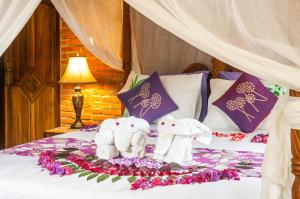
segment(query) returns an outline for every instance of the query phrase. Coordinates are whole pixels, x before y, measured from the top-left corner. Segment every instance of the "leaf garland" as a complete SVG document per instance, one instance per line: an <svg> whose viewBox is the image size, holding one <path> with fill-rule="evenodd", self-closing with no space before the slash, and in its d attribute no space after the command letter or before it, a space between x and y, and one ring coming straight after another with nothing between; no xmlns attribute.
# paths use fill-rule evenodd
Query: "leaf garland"
<svg viewBox="0 0 300 199"><path fill-rule="evenodd" d="M92 174L87 177L87 181L91 180L91 179L95 178L100 174L96 173L94 173Z"/></svg>
<svg viewBox="0 0 300 199"><path fill-rule="evenodd" d="M190 168L187 170L181 170L179 173L175 171L181 169L179 164L172 163L161 167L157 170L153 169L146 169L142 167L137 170L131 170L133 167L127 168L123 165L115 164L117 166L103 160L99 160L93 156L88 156L84 158L72 156L71 149L65 151L61 151L56 154L54 152L48 151L42 152L37 164L41 166L54 174L66 175L77 174L79 179L83 177L88 181L96 179L97 183L103 182L111 177L111 182L114 183L120 180L124 176L131 185L131 190L144 189L148 189L157 186L163 186L177 184L186 184L207 182L225 179L230 180L239 180L238 171L234 169L214 170L213 171L209 170L193 173L195 168ZM246 169L248 167L247 163L242 163L236 166ZM175 172L171 172L173 169ZM165 177L158 177L163 176Z"/></svg>
<svg viewBox="0 0 300 199"><path fill-rule="evenodd" d="M100 175L97 179L97 183L101 182L109 178L110 176L107 174L104 174Z"/></svg>
<svg viewBox="0 0 300 199"><path fill-rule="evenodd" d="M112 181L113 183L119 181L121 178L121 176L116 176L112 178Z"/></svg>
<svg viewBox="0 0 300 199"><path fill-rule="evenodd" d="M136 176L132 176L128 178L127 177L127 181L130 183L132 183L136 181L137 177Z"/></svg>
<svg viewBox="0 0 300 199"><path fill-rule="evenodd" d="M84 171L86 172L82 172L78 177L82 177L86 176L90 174L92 174L92 172L90 171Z"/></svg>

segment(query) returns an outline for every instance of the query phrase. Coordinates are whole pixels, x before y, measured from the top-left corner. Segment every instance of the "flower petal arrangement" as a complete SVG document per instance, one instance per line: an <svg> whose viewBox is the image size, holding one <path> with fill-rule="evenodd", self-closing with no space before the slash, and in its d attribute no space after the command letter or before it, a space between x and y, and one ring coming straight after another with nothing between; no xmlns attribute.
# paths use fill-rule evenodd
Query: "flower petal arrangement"
<svg viewBox="0 0 300 199"><path fill-rule="evenodd" d="M237 133L227 133L213 132L212 134L217 137L225 137L225 138L229 137L231 141L237 141L235 142L242 141L246 136L246 134L241 132Z"/></svg>
<svg viewBox="0 0 300 199"><path fill-rule="evenodd" d="M97 159L95 156L88 156L84 158L77 155L72 154L72 150L68 150L62 152L56 153L53 151L45 151L41 153L38 160L38 164L44 169L48 170L50 175L58 175L65 176L73 174L78 174L78 177L84 177L88 180L96 179L97 183L98 183L111 178L112 183L116 182L124 176L126 176L132 190L142 189L143 190L159 186L165 186L177 184L189 184L211 182L222 180L240 180L239 175L237 170L233 169L224 169L220 170L216 169L207 169L199 171L194 167L183 167L174 163L169 164L156 162L155 160L148 158L141 159L139 158L119 158L106 161Z"/></svg>
<svg viewBox="0 0 300 199"><path fill-rule="evenodd" d="M96 146L94 142L71 138L50 137L45 139L39 140L0 151L0 153L24 156L35 156L39 157L37 163L44 171L48 171L50 176L57 175L68 177L70 175L77 175L79 180L93 180L97 183L104 181L109 181L112 183L116 183L125 178L121 183L128 182L128 188L135 190L140 190L163 186L167 186L177 184L190 184L212 182L220 180L237 180L241 177L261 177L261 167L263 160L263 154L247 151L235 151L200 148L193 148L193 161L189 164L183 166L173 163L168 164L163 162L156 161L151 158L155 149L155 145L151 144L147 144L145 148L146 154L146 158L126 158L120 157L108 160L102 160L96 157Z"/></svg>
<svg viewBox="0 0 300 199"><path fill-rule="evenodd" d="M266 144L268 140L269 134L258 134L254 136L251 140L251 142L256 143L261 143Z"/></svg>

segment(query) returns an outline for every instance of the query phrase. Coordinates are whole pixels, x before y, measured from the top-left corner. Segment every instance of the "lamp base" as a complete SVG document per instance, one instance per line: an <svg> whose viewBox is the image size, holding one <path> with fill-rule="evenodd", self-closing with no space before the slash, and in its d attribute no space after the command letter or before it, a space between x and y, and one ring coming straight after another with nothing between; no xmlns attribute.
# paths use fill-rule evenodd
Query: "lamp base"
<svg viewBox="0 0 300 199"><path fill-rule="evenodd" d="M84 127L84 126L81 120L77 120L76 118L76 121L71 125L71 129L80 129Z"/></svg>
<svg viewBox="0 0 300 199"><path fill-rule="evenodd" d="M79 85L75 87L75 93L72 97L73 106L76 114L76 118L75 122L71 125L71 129L80 129L84 127L84 126L81 120L81 114L83 106L84 97L82 93L81 94L81 89Z"/></svg>

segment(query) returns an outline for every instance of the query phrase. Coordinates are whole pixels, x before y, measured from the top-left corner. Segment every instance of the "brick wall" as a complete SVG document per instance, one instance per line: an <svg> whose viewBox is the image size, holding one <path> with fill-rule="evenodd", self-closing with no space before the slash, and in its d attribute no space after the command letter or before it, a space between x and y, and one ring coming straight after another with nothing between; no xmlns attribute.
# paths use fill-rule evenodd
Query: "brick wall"
<svg viewBox="0 0 300 199"><path fill-rule="evenodd" d="M103 63L87 50L69 28L63 20L61 20L60 37L60 63L61 75L63 74L67 66L69 56L76 56L77 52L81 56L86 56L91 72L97 80L97 83L93 84L83 84L81 85L84 96L84 105L81 118L85 124L95 124L107 118L116 117L120 116L121 112L121 104L116 95L119 90L121 89L123 80L123 72L112 69ZM75 114L72 103L72 95L74 92L75 85L71 84L61 84L61 126L70 125L74 120Z"/></svg>

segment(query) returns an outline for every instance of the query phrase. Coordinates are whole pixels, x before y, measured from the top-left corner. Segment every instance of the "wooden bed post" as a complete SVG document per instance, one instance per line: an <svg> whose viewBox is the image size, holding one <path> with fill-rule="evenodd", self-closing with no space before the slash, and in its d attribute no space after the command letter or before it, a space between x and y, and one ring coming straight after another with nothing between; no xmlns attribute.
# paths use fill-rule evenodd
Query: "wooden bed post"
<svg viewBox="0 0 300 199"><path fill-rule="evenodd" d="M124 79L124 83L125 83L129 74L131 70L131 63L132 59L131 54L131 37L130 18L130 7L127 3L123 1L123 21L122 40L122 55L123 61Z"/></svg>
<svg viewBox="0 0 300 199"><path fill-rule="evenodd" d="M122 53L123 65L124 75L123 84L125 84L130 72L132 67L131 66L132 57L131 54L131 36L130 17L130 5L123 1L123 19L122 38ZM121 110L122 108L121 114L123 115L125 108L124 104L122 102L122 105Z"/></svg>
<svg viewBox="0 0 300 199"><path fill-rule="evenodd" d="M291 164L292 170L293 175L294 173L295 179L292 189L292 199L300 199L300 131L298 130L292 129L291 132L291 142L292 158L291 163L292 161L292 166ZM291 89L290 94L292 96L300 97L300 92L297 92Z"/></svg>

